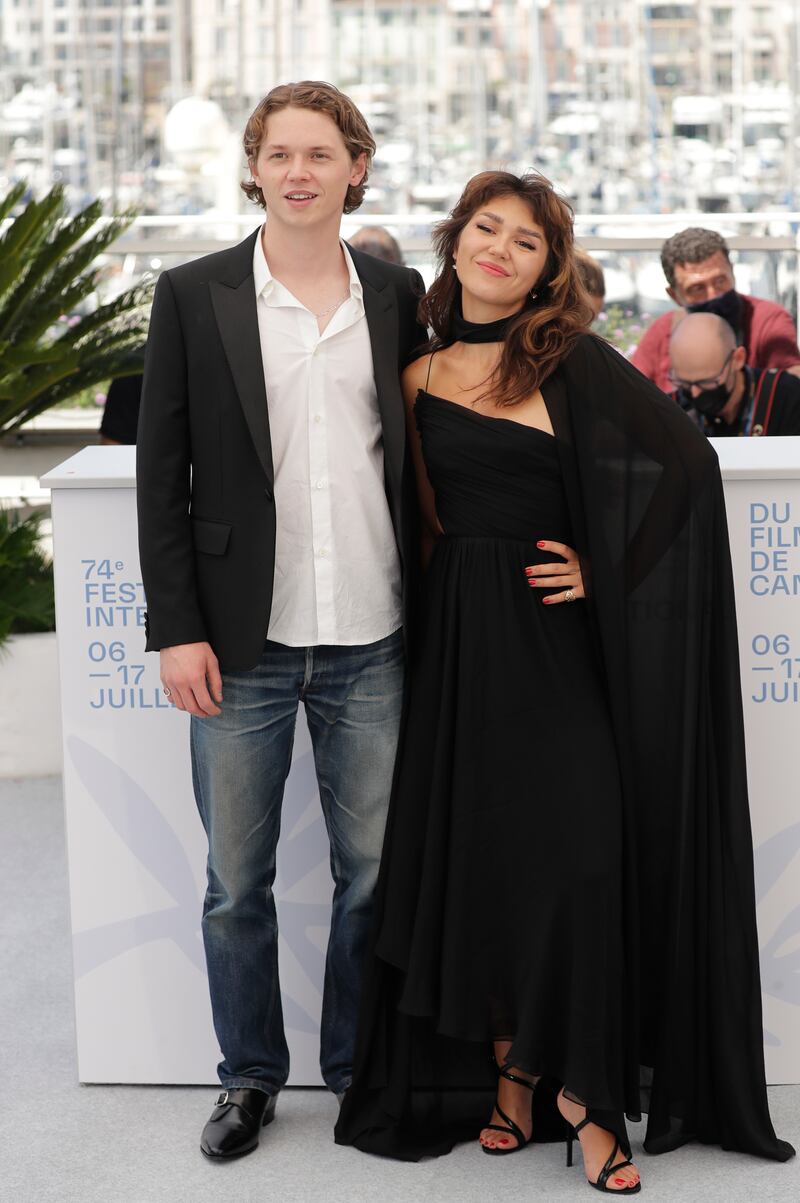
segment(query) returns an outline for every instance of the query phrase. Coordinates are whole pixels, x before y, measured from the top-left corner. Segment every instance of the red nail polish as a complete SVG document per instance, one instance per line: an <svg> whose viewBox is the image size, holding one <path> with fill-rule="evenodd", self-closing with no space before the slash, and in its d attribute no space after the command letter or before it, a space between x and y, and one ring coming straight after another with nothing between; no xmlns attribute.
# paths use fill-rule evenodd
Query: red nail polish
<svg viewBox="0 0 800 1203"><path fill-rule="evenodd" d="M509 1141L506 1139L501 1139L499 1142L500 1145L508 1145Z"/></svg>
<svg viewBox="0 0 800 1203"><path fill-rule="evenodd" d="M533 570L532 567L526 567L525 569L525 573L530 576Z"/></svg>
<svg viewBox="0 0 800 1203"><path fill-rule="evenodd" d="M536 579L534 578L529 578L529 584L534 585L536 584Z"/></svg>
<svg viewBox="0 0 800 1203"><path fill-rule="evenodd" d="M551 600L551 596L548 596L543 598L543 604L550 604Z"/></svg>
<svg viewBox="0 0 800 1203"><path fill-rule="evenodd" d="M537 547L542 548L544 547L545 543L543 540L539 540L541 541L537 541Z"/></svg>

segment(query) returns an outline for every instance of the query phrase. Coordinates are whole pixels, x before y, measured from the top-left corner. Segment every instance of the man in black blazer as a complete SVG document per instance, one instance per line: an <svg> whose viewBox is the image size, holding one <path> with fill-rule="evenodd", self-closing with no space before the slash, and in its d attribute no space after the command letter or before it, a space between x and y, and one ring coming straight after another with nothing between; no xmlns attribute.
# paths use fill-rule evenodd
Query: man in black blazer
<svg viewBox="0 0 800 1203"><path fill-rule="evenodd" d="M350 1081L362 958L382 841L400 719L404 678L403 634L412 605L417 555L413 474L407 458L399 368L425 335L415 316L423 284L417 273L356 252L339 239L340 216L360 205L375 144L364 119L349 99L330 85L309 82L273 88L251 115L243 138L252 179L241 186L267 212L263 227L238 246L163 273L156 289L147 350L137 456L140 553L147 604L147 651L160 650L163 689L176 706L190 713L193 786L210 845L203 931L215 1028L223 1054L219 1070L223 1091L204 1130L200 1148L211 1158L233 1158L254 1149L289 1073L277 968L277 925L272 891L282 798L299 700L305 705L331 850L335 886L323 1003L320 1062L326 1084L340 1096Z"/></svg>

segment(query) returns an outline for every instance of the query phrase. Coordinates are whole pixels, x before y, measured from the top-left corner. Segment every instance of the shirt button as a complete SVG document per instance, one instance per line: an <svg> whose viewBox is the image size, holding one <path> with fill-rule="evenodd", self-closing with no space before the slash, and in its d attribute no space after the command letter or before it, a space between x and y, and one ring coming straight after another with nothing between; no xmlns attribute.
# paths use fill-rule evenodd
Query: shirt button
<svg viewBox="0 0 800 1203"><path fill-rule="evenodd" d="M321 415L317 414L315 415L314 416L314 422L318 424L322 421Z"/></svg>
<svg viewBox="0 0 800 1203"><path fill-rule="evenodd" d="M320 557L326 557L328 553L325 549L321 549L319 553Z"/></svg>
<svg viewBox="0 0 800 1203"><path fill-rule="evenodd" d="M319 491L325 487L325 482L323 481L317 481L316 483L316 487Z"/></svg>

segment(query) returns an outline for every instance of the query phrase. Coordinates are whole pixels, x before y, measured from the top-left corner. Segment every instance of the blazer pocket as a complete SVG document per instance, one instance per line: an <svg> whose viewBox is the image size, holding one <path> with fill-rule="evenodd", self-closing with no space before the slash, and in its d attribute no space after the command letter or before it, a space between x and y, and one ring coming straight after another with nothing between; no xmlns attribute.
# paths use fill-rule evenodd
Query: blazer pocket
<svg viewBox="0 0 800 1203"><path fill-rule="evenodd" d="M232 527L229 523L192 517L191 519L194 547L196 551L214 555L221 555L225 554L228 544Z"/></svg>

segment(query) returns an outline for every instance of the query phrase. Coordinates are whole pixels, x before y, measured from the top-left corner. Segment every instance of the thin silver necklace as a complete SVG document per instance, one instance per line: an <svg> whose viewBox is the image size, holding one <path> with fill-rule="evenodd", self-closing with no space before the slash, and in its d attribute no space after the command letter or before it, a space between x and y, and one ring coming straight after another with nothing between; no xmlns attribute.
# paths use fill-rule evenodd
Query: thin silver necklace
<svg viewBox="0 0 800 1203"><path fill-rule="evenodd" d="M311 311L313 315L319 318L326 316L332 313L342 305L350 297L350 291L348 288L348 292L338 301L332 306L322 311Z"/></svg>

